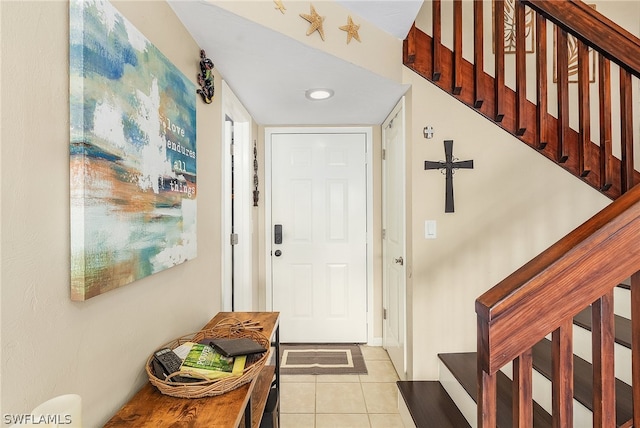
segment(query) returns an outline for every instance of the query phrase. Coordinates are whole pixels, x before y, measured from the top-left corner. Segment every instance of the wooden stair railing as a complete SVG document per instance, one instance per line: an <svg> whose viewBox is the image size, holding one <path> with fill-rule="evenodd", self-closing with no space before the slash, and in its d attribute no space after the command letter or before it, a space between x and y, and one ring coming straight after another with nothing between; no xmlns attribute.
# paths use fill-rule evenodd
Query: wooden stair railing
<svg viewBox="0 0 640 428"><path fill-rule="evenodd" d="M633 138L634 134L633 111L633 85L640 77L640 40L579 0L515 0L515 89L506 85L504 34L504 14L494 13L492 18L493 38L494 72L493 77L484 70L484 49L486 1L473 0L473 64L462 57L463 26L462 19L464 1L453 0L453 18L451 24L443 25L442 0L432 0L432 37L413 26L404 42L403 64L488 118L562 167L612 199L616 198L640 181L640 173L634 169ZM532 9L535 17L535 68L528 71L524 40L526 8ZM575 40L577 47L577 100L570 96L568 40ZM546 30L552 27L555 41L555 84L549 82L547 53L554 49ZM597 82L591 83L589 48L598 55ZM557 93L557 116L549 113L549 91L555 86ZM619 88L612 90L611 62L620 68ZM453 30L453 52L442 43L444 28ZM527 99L527 84L535 75L536 102ZM620 101L619 121L612 118L614 94ZM613 125L620 126L620 138L613 150ZM600 128L598 142L591 141L591 124ZM589 88L598 84L598 100L591 100ZM570 114L578 117L578 129L570 128ZM502 10L506 1L494 0L494 10ZM591 104L598 112L597 117L592 117Z"/></svg>
<svg viewBox="0 0 640 428"><path fill-rule="evenodd" d="M462 1L453 0L453 52L442 44L443 21L441 0L432 0L432 37L414 26L403 43L403 64L488 118L565 169L616 201L477 299L478 399L478 427L496 427L497 371L513 361L513 426L533 427L532 380L532 346L551 333L553 357L552 402L553 426L570 428L573 424L573 351L572 318L588 306L592 307L593 413L594 428L616 426L615 410L614 333L613 289L622 280L631 277L632 338L640 338L640 188L640 173L634 169L633 83L640 77L640 40L579 0L515 0L515 89L505 85L504 13L493 13L493 51L495 68L493 77L484 71L484 0L473 0L473 64L462 57ZM632 340L633 418L622 426L640 426L640 340ZM552 88L548 74L547 54L553 47L548 45L547 29L553 28L555 42L555 85L557 93L557 115L549 113L548 90ZM527 70L524 25L526 7L532 9L535 17L535 69ZM575 40L577 47L577 101L572 101L569 88L569 40ZM591 83L589 48L597 54L597 83ZM536 78L536 101L527 100L527 74ZM618 65L620 76L617 92L612 90L611 63ZM620 139L615 143L619 158L614 156L613 125L620 127ZM619 99L620 109L614 120L612 102L614 95ZM578 129L570 128L570 115L573 111L578 116ZM590 84L598 84L598 99L591 101ZM593 143L591 135L592 123L599 128L599 140ZM504 11L505 0L494 0L494 11ZM598 117L591 117L591 103L598 106Z"/></svg>
<svg viewBox="0 0 640 428"><path fill-rule="evenodd" d="M623 279L631 277L632 307L632 338L640 338L640 253L637 243L640 236L640 186L634 188L633 151L630 75L640 76L640 41L581 2L573 0L559 1L522 0L515 9L519 25L525 4L556 25L558 113L556 133L555 160L562 164L575 154L577 158L577 174L584 179L598 170L597 188L606 194L617 181L622 197L476 300L478 321L478 425L482 427L496 426L496 371L513 360L513 408L514 426L533 426L531 348L537 342L551 332L553 358L552 391L552 414L554 427L573 427L573 352L572 319L580 311L591 304L593 329L592 346L593 370L593 427L616 427L613 288ZM569 34L578 38L578 106L579 120L578 141L572 150L569 121L567 39ZM600 139L595 158L591 156L588 46L598 51L599 121ZM618 64L620 71L620 124L621 130L619 175L613 173L617 163L612 151L612 122L610 61ZM624 426L640 426L640 343L632 339L632 379L634 415ZM516 58L516 135L522 131L520 68L524 66ZM537 119L546 114L538 106ZM539 97L544 98L546 94L538 92ZM520 30L515 37L523 37ZM537 146L542 144L538 135Z"/></svg>
<svg viewBox="0 0 640 428"><path fill-rule="evenodd" d="M631 277L632 309L632 338L640 337L640 204L640 186L636 186L589 220L478 298L476 302L476 311L478 319L478 427L494 427L496 422L496 372L509 362L514 361L514 417L519 417L519 426L532 426L531 361L531 348L548 334L552 333L553 351L553 416L556 427L572 427L573 379L572 356L573 352L571 324L574 316L592 303L594 386L594 427L615 427L615 398L613 296L613 288L624 279ZM640 409L640 344L632 339L632 378L634 409ZM634 410L633 426L640 427L640 411Z"/></svg>

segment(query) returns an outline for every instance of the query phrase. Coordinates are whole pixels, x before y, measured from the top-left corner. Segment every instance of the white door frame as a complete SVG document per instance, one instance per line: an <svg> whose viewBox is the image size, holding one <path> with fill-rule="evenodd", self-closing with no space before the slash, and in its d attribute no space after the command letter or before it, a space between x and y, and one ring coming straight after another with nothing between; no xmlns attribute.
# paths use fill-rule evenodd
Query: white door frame
<svg viewBox="0 0 640 428"><path fill-rule="evenodd" d="M222 220L221 305L223 311L232 311L232 305L235 311L249 311L256 310L253 302L257 300L257 296L253 296L252 251L253 240L252 213L253 198L252 194L253 172L252 118L226 83L222 81L222 142L221 146L222 166L222 196L221 200ZM235 173L234 188L236 194L234 201L235 231L238 235L238 243L235 247L233 273L231 269L231 169L231 140L226 118L233 120ZM234 295L232 304L231 278L233 274L234 281Z"/></svg>
<svg viewBox="0 0 640 428"><path fill-rule="evenodd" d="M373 161L372 157L373 145L373 133L371 127L267 127L265 131L265 220L264 228L265 232L265 271L266 275L265 282L266 310L271 311L273 307L273 298L271 256L272 235L271 224L271 180L272 166L270 161L271 157L271 134L289 133L308 134L345 134L352 133L365 134L366 140L366 185L367 191L366 214L366 230L367 252L366 256L367 270L367 335L369 343L374 340L373 329L374 324L373 315L373 227Z"/></svg>

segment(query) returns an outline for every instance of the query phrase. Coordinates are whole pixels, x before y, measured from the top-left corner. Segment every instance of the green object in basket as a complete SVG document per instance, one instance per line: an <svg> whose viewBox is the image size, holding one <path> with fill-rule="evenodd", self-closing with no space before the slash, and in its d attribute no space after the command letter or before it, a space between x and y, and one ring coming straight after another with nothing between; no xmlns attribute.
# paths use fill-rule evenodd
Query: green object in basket
<svg viewBox="0 0 640 428"><path fill-rule="evenodd" d="M194 343L182 364L180 370L187 373L195 373L203 375L209 379L218 379L222 378L242 375L246 361L246 356L226 357L219 353L210 346L205 344Z"/></svg>

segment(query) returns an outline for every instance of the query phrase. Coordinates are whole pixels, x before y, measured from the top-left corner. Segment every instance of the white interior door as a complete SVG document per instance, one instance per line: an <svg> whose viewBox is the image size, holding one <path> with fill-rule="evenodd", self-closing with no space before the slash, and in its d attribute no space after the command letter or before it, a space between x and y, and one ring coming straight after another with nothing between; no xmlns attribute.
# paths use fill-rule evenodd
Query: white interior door
<svg viewBox="0 0 640 428"><path fill-rule="evenodd" d="M232 191L232 179L233 179L230 153L233 142L233 122L227 118L224 122L224 137L222 150L223 168L222 213L223 222L222 227L222 237L230 237L233 229L232 225L233 219L231 204L233 200ZM222 305L221 309L224 311L232 311L234 308L233 261L232 248L230 244L230 238L228 239L222 239L222 287L221 291L222 295Z"/></svg>
<svg viewBox="0 0 640 428"><path fill-rule="evenodd" d="M251 139L251 116L223 80L222 91L224 122L224 134L222 150L223 197L221 203L221 207L223 215L222 234L222 311L249 311L256 310L254 303L257 299L253 292L252 273L253 260L252 213L252 203L253 165Z"/></svg>
<svg viewBox="0 0 640 428"><path fill-rule="evenodd" d="M281 312L281 342L367 342L367 258L366 239L367 233L366 134L277 133L271 136L271 261L273 310Z"/></svg>
<svg viewBox="0 0 640 428"><path fill-rule="evenodd" d="M383 289L383 346L387 351L400 378L404 378L406 373L406 335L405 321L406 315L405 222L404 135L404 118L403 99L392 112L388 119L383 124Z"/></svg>

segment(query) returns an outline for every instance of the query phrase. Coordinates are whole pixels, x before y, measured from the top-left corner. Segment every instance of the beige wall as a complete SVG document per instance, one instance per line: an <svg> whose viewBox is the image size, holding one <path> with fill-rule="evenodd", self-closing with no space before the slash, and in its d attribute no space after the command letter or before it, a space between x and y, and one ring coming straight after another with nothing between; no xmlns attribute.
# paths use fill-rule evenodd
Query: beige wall
<svg viewBox="0 0 640 428"><path fill-rule="evenodd" d="M382 269L382 180L382 130L380 125L372 128L373 138L373 202L372 200L373 214L372 220L373 224L373 289L373 307L369 310L373 312L373 337L369 337L369 342L373 344L382 344L383 329L382 308L383 310Z"/></svg>
<svg viewBox="0 0 640 428"><path fill-rule="evenodd" d="M1 1L2 99L1 136L2 217L1 348L1 413L27 413L38 404L58 394L77 393L83 397L84 426L100 426L146 382L143 363L156 347L178 336L197 330L218 311L220 290L220 124L221 109L219 98L210 106L197 99L198 179L198 257L193 260L84 302L70 301L69 226L69 61L69 13L67 1L17 2ZM114 2L116 7L187 76L194 81L198 71L199 49L165 2ZM220 78L216 76L216 88L220 88Z"/></svg>
<svg viewBox="0 0 640 428"><path fill-rule="evenodd" d="M408 121L413 121L408 130L408 181L414 189L409 190L408 239L413 241L408 246L408 331L410 351L409 376L415 379L438 379L438 353L476 351L476 321L474 303L478 296L548 247L612 201L605 197L427 81L405 68L402 83L411 84ZM423 171L423 160L444 160L443 142L446 138L454 140L454 156L462 160L474 159L474 170L461 170L454 176L455 213L444 214L444 177L434 171ZM634 34L639 34L640 3L621 1L594 1L598 10ZM426 2L415 21L418 28L430 34L431 18L430 2ZM437 240L424 240L424 220L437 220ZM491 43L491 7L488 1L485 5L485 43ZM443 26L449 25L452 10L451 1L443 2ZM485 46L485 71L492 73L493 67L490 44ZM422 128L427 125L435 127L435 137L430 140L423 139ZM443 28L443 42L450 45L450 29ZM465 18L471 17L472 4L464 2ZM465 53L471 58L473 50L472 43L465 43ZM535 79L528 84L529 89L535 89Z"/></svg>
<svg viewBox="0 0 640 428"><path fill-rule="evenodd" d="M474 301L480 295L608 204L611 201L446 93L407 69L404 74L404 82L412 85L411 95L413 102L409 114L413 122L408 132L411 148L409 177L413 187L410 193L412 252L408 272L410 279L410 319L413 344L413 364L411 368L414 379L438 379L437 353L476 351L476 322ZM474 159L474 170L459 170L454 177L455 213L444 213L444 176L437 171L424 171L423 160L444 160L443 140L454 140L453 155L461 160ZM437 224L437 240L424 240L424 220L435 220ZM428 125L435 129L435 137L428 140L422 137L422 128Z"/></svg>

